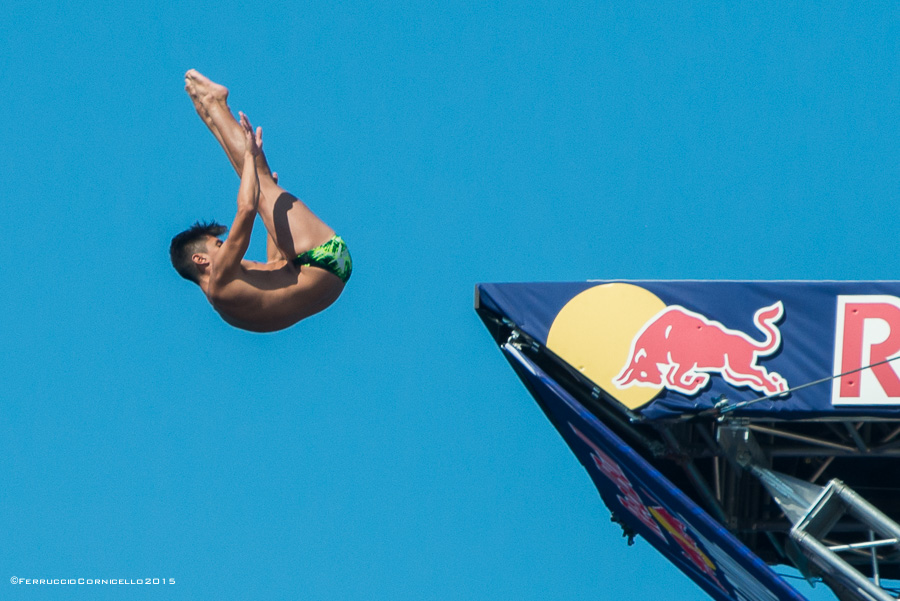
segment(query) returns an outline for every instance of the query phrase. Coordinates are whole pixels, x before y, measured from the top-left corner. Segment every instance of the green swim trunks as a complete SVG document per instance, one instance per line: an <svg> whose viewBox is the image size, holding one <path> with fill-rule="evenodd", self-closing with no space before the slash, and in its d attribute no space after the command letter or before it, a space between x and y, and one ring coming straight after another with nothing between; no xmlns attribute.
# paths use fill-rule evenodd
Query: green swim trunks
<svg viewBox="0 0 900 601"><path fill-rule="evenodd" d="M352 270L352 261L346 244L341 237L335 235L328 241L316 247L297 256L292 262L296 266L307 265L324 269L336 275L345 283L349 280Z"/></svg>

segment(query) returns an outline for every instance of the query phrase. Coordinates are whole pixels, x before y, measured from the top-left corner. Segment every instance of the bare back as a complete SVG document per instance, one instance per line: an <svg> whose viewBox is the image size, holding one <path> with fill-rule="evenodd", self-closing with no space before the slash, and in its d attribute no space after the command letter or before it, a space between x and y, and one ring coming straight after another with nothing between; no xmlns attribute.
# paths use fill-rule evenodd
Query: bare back
<svg viewBox="0 0 900 601"><path fill-rule="evenodd" d="M242 261L239 269L233 271L231 277L216 273L216 264L212 263L212 273L208 284L204 291L210 303L226 322L236 327L255 332L270 332L286 328L303 319L324 310L339 297L344 287L340 278L325 270L305 265L302 270L284 260L266 263Z"/></svg>

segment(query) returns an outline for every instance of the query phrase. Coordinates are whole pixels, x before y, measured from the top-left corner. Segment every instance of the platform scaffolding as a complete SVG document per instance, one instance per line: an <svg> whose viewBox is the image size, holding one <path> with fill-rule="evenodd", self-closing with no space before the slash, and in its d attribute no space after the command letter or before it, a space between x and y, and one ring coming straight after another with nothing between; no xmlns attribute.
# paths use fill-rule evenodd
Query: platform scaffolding
<svg viewBox="0 0 900 601"><path fill-rule="evenodd" d="M896 562L900 553L900 526L840 480L832 479L824 487L761 467L760 462L766 459L749 426L724 426L719 429L719 444L734 464L748 471L759 480L792 524L785 550L786 554L806 578L822 577L842 600L889 601L897 598L881 585L880 564L884 561ZM868 555L871 579L842 557L841 553ZM842 523L844 537L856 537L856 541L837 544L827 538L838 523Z"/></svg>

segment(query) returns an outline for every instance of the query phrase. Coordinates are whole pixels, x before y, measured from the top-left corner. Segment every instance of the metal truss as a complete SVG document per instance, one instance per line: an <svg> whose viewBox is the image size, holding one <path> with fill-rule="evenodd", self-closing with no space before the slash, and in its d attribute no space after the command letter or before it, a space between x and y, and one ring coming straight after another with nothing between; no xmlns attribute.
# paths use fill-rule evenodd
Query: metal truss
<svg viewBox="0 0 900 601"><path fill-rule="evenodd" d="M900 487L897 483L900 425L897 421L823 422L777 422L755 423L745 419L655 424L655 428L667 446L667 458L677 464L695 492L696 499L769 563L791 563L810 579L822 578L842 600L864 601L897 599L882 583L882 577L897 578L900 573L900 527L895 520L900 514ZM842 475L876 497L878 507L834 475Z"/></svg>

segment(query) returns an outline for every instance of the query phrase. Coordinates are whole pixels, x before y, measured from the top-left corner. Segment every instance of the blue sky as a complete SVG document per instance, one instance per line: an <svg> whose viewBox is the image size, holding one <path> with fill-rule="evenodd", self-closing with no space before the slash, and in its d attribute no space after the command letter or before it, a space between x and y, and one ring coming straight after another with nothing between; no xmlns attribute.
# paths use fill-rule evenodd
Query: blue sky
<svg viewBox="0 0 900 601"><path fill-rule="evenodd" d="M301 3L12 2L0 22L0 62L5 138L0 225L6 251L1 288L0 445L6 475L0 498L0 597L14 599L575 599L706 598L643 541L628 549L582 468L506 364L471 307L476 282L606 279L895 279L900 268L897 244L900 22L896 3L771 2L737 6L685 2ZM232 220L238 180L183 92L183 72L193 67L231 88L231 105L265 128L266 153L284 184L348 240L356 269L343 298L326 312L278 334L256 335L229 328L167 262L168 240L196 219ZM12 586L10 578L174 578L169 586ZM257 236L248 256L264 256L264 237ZM799 585L816 600L828 594Z"/></svg>

